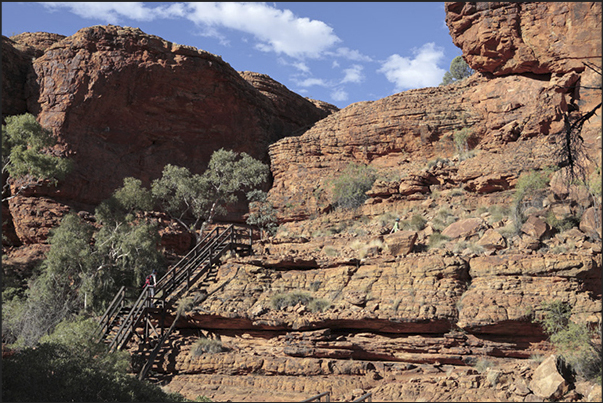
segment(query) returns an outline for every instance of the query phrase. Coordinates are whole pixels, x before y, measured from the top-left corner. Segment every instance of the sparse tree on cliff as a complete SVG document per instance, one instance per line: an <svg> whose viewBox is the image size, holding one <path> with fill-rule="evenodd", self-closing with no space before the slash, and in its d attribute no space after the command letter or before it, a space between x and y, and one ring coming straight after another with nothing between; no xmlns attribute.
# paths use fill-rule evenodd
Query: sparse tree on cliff
<svg viewBox="0 0 603 403"><path fill-rule="evenodd" d="M452 61L450 65L450 69L444 75L442 83L439 85L447 85L454 82L459 81L470 76L474 73L474 70L470 68L463 58L460 56L456 56Z"/></svg>
<svg viewBox="0 0 603 403"><path fill-rule="evenodd" d="M46 179L50 179L54 183L65 177L72 167L71 161L52 154L50 147L56 144L56 140L52 137L48 131L41 127L33 115L28 113L21 115L6 117L6 124L2 126L2 201L8 200L23 190L31 186L39 185ZM19 186L16 194L10 195L8 190L10 178L18 180Z"/></svg>
<svg viewBox="0 0 603 403"><path fill-rule="evenodd" d="M569 178L568 185L574 182L579 181L585 183L587 180L587 174L585 164L589 158L584 148L584 140L582 136L582 131L584 124L594 116L601 107L603 103L599 102L593 109L583 114L577 111L577 106L573 106L571 111L563 113L564 127L558 135L561 137L561 146L557 152L557 166L560 168L568 167ZM601 76L601 70L587 62L584 62L585 66L589 68ZM590 89L603 89L600 84L599 87Z"/></svg>
<svg viewBox="0 0 603 403"><path fill-rule="evenodd" d="M219 149L212 154L207 170L201 175L192 173L185 167L180 167L169 164L165 166L161 177L152 183L151 191L161 208L175 219L194 233L199 243L206 224L212 223L215 217L226 213L226 208L237 202L240 193L255 188L268 179L269 167L245 153L237 153L229 150ZM183 221L191 216L194 222L187 227Z"/></svg>

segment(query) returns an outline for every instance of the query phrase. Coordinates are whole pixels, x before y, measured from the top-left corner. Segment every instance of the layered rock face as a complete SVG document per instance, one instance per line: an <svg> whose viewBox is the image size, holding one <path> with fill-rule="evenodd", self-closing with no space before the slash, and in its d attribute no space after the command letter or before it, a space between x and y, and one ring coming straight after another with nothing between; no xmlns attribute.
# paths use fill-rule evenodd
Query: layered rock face
<svg viewBox="0 0 603 403"><path fill-rule="evenodd" d="M542 303L558 299L572 305L572 320L595 326L601 322L601 245L592 197L577 185L565 186L563 170L552 174L550 185L525 202L525 225L514 228L511 207L520 175L555 164L565 112L585 113L601 101L600 77L581 62L600 57L600 28L601 8L595 3L477 3L447 3L447 20L453 39L477 74L450 86L412 90L375 101L354 104L338 112L320 101L304 100L263 74L232 72L224 62L204 52L173 45L134 30L96 26L51 46L34 66L41 73L53 71L63 84L40 79L41 119L63 138L76 159L89 147L115 151L109 160L126 171L140 174L161 152L167 161L190 159L188 147L196 138L218 142L206 133L231 133L224 127L229 106L241 112L244 105L261 105L243 117L231 116L235 128L247 124L268 149L274 182L269 194L282 224L276 237L255 244L253 257L225 257L212 274L190 290L189 297L206 288L207 297L179 321L151 375L164 380L167 388L193 399L202 394L216 400L257 401L298 401L329 390L333 401L350 401L371 390L374 401L535 401L548 398L532 378L543 375L531 356L550 353L551 347L536 320L544 317ZM355 211L336 211L330 181L350 163L371 165L379 174L366 203ZM183 120L208 108L217 119L189 132L150 107L153 101L169 112L185 109ZM183 71L210 80L219 100L213 103L170 78L171 71ZM582 133L588 155L601 166L600 117L595 116L585 125ZM271 143L285 126L294 134L304 131L312 114L311 103L324 117L302 134ZM222 351L197 356L190 351L199 338L214 339ZM173 85L175 92L153 87L157 98L145 95L149 87L147 69ZM104 126L99 110L107 111L113 102L128 112L116 117L116 124ZM67 194L84 194L89 179L81 179L61 189ZM575 385L575 394L564 400L591 400L593 390ZM98 59L108 71L77 76ZM132 117L144 128L136 136L126 131ZM183 143L167 145L168 133L176 132ZM41 217L30 215L27 222L44 229ZM581 222L563 230L561 223L579 217ZM404 231L389 234L396 217ZM459 144L457 134L465 129L468 144ZM250 137L239 140L256 152ZM123 62L131 50L136 57L131 64ZM128 156L136 155L141 166L133 165ZM78 129L87 135L71 142ZM31 243L41 239L32 228ZM492 364L490 369L479 369L479 362ZM99 178L101 173L86 173L85 178ZM109 90L119 83L124 92ZM73 101L63 87L74 90ZM164 325L169 326L175 315L169 315ZM93 125L84 127L90 113ZM68 60L80 66L70 70ZM189 161L200 170L203 163ZM51 56L63 61L53 65Z"/></svg>
<svg viewBox="0 0 603 403"><path fill-rule="evenodd" d="M601 240L590 230L552 228L549 224L596 210L583 188L562 186L564 170L552 174L551 185L525 209L525 224L514 230L510 210L519 176L554 164L562 142L563 117L588 112L600 102L600 76L583 62L600 67L600 5L592 3L447 3L447 22L453 39L477 74L451 86L407 91L377 101L356 103L318 122L302 136L283 139L269 147L274 183L269 195L284 223L277 237L256 250L256 257L230 260L221 266L208 298L190 313L159 372L178 373L168 386L192 397L197 393L220 399L299 400L329 390L334 400L353 400L369 389L381 401L454 400L530 401L547 398L532 377L540 377L543 370L526 358L551 351L541 327L533 320L543 318L543 303L559 299L572 305L572 320L596 326L601 320ZM353 214L334 211L331 181L351 163L371 165L381 176L367 193L370 199ZM425 219L424 228L415 230L410 253L394 254L385 241L396 216L409 224L417 214ZM588 156L600 166L600 118L594 116L582 130ZM189 347L200 337L221 339L224 352L191 356ZM592 391L575 386L572 396L556 397L565 400L590 400ZM305 293L307 301L280 308L276 300ZM455 134L464 129L469 133L465 155L455 146ZM483 373L466 368L486 358L497 363ZM318 312L311 301L327 301L330 308ZM190 380L202 385L187 389ZM435 235L446 236L438 246Z"/></svg>
<svg viewBox="0 0 603 403"><path fill-rule="evenodd" d="M500 2L456 3L446 3L446 21L454 44L463 51L463 57L472 68L485 73L491 73L495 76L526 73L543 74L564 74L568 72L585 69L582 62L600 63L601 53L600 41L601 35L601 3L587 2L576 3L556 2L538 2L520 3Z"/></svg>

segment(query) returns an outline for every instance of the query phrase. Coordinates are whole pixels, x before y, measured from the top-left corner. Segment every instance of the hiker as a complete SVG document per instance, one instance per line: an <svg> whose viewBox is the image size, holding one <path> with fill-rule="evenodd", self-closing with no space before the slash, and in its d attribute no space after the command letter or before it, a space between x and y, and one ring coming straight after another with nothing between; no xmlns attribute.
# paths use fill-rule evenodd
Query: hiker
<svg viewBox="0 0 603 403"><path fill-rule="evenodd" d="M155 294L156 278L156 269L154 269L151 274L147 276L145 282L145 286L148 286L149 290L149 294L151 301L151 307L154 307L153 300Z"/></svg>
<svg viewBox="0 0 603 403"><path fill-rule="evenodd" d="M396 218L396 221L390 233L394 233L398 231L399 231L399 223L400 219L398 218Z"/></svg>

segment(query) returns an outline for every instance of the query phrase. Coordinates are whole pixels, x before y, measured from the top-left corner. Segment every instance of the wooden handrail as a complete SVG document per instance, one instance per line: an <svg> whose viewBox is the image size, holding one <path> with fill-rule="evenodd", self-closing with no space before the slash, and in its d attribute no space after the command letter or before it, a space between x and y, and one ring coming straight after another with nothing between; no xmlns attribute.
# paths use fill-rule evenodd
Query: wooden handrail
<svg viewBox="0 0 603 403"><path fill-rule="evenodd" d="M146 285L126 317L122 322L110 344L109 350L120 349L125 345L133 334L140 320L146 312L146 303L158 299L162 299L164 310L166 299L186 281L188 290L193 284L215 264L225 251L240 245L251 248L253 240L251 226L244 229L232 224L222 231L217 227L207 234L200 243L195 246L192 250L167 272L161 278L155 285L155 297L150 296L150 287ZM102 318L95 332L99 342L109 331L110 325L118 315L120 310L124 305L126 287L122 287L116 295ZM245 241L248 236L249 242L248 246ZM156 297L161 291L161 298ZM181 294L182 290L176 294Z"/></svg>
<svg viewBox="0 0 603 403"><path fill-rule="evenodd" d="M133 332L144 311L144 305L148 296L149 287L148 285L144 287L143 291L131 309L128 315L119 328L109 347L109 351L113 351L114 348L121 349L125 343L124 340L127 341Z"/></svg>
<svg viewBox="0 0 603 403"><path fill-rule="evenodd" d="M148 371L151 367L159 352L163 344L167 339L173 330L179 317L178 314L172 323L169 329L165 332L161 338L158 343L150 354L149 357L140 372L138 378L140 380L144 379Z"/></svg>
<svg viewBox="0 0 603 403"><path fill-rule="evenodd" d="M372 402L372 392L369 392L364 395L352 401L353 402L362 402L366 401L368 402Z"/></svg>
<svg viewBox="0 0 603 403"><path fill-rule="evenodd" d="M330 402L330 393L331 392L327 391L314 396L307 399L300 401L302 402L306 402L321 401L322 396L326 396L326 402Z"/></svg>
<svg viewBox="0 0 603 403"><path fill-rule="evenodd" d="M123 301L125 297L125 286L122 286L113 299L102 318L100 320L98 326L93 333L95 337L102 338L102 337L106 331L104 327L108 327L112 320L114 313L119 310L117 309L118 305L123 305Z"/></svg>

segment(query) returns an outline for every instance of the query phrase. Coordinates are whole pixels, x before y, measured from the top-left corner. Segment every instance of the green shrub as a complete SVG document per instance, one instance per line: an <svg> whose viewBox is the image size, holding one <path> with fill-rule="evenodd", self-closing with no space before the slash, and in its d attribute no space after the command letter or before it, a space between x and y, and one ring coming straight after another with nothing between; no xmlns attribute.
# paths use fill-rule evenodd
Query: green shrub
<svg viewBox="0 0 603 403"><path fill-rule="evenodd" d="M511 213L511 209L509 206L505 205L494 205L490 207L489 206L488 212L489 211L491 215L489 218L489 224L492 224L496 222L499 222L508 217Z"/></svg>
<svg viewBox="0 0 603 403"><path fill-rule="evenodd" d="M193 357L198 357L206 353L210 354L219 353L225 350L221 341L216 339L210 339L203 337L201 337L191 345L190 354Z"/></svg>
<svg viewBox="0 0 603 403"><path fill-rule="evenodd" d="M579 225L580 222L578 218L573 216L564 217L563 219L558 219L555 215L553 211L549 211L547 214L546 221L549 226L554 229L558 232L563 232Z"/></svg>
<svg viewBox="0 0 603 403"><path fill-rule="evenodd" d="M45 178L55 185L67 175L73 169L73 161L53 155L48 149L56 144L56 140L50 131L43 128L32 114L26 113L22 115L8 116L4 119L6 123L2 125L2 164L3 186L3 197L8 190L10 182L4 178L5 176L15 179L19 179L24 186L17 190L15 194L19 193L28 186L38 184L40 180Z"/></svg>
<svg viewBox="0 0 603 403"><path fill-rule="evenodd" d="M324 312L330 308L331 306L331 302L325 299L312 299L308 305L308 309L312 312L314 313L319 312Z"/></svg>
<svg viewBox="0 0 603 403"><path fill-rule="evenodd" d="M411 218L410 223L410 227L415 230L419 231L425 228L427 221L423 216L419 215L415 215Z"/></svg>
<svg viewBox="0 0 603 403"><path fill-rule="evenodd" d="M376 218L376 222L381 226L384 227L391 226L392 222L398 217L398 215L392 212L388 211L381 215Z"/></svg>
<svg viewBox="0 0 603 403"><path fill-rule="evenodd" d="M494 367L494 363L487 359L481 358L476 362L475 367L475 369L480 373L481 373L485 372L487 368L492 368Z"/></svg>
<svg viewBox="0 0 603 403"><path fill-rule="evenodd" d="M338 254L338 253L337 249L332 246L331 246L328 245L323 248L323 252L326 256L333 257L337 256Z"/></svg>
<svg viewBox="0 0 603 403"><path fill-rule="evenodd" d="M439 209L436 215L432 220L432 225L433 229L437 231L441 231L451 224L457 220L457 218L449 208L444 207L444 208Z"/></svg>
<svg viewBox="0 0 603 403"><path fill-rule="evenodd" d="M469 152L468 145L468 140L471 134L471 130L465 127L465 128L459 130L455 130L453 134L453 138L456 149L459 155L460 160L466 159L467 153Z"/></svg>
<svg viewBox="0 0 603 403"><path fill-rule="evenodd" d="M350 163L342 173L332 181L334 200L335 207L346 209L353 209L362 205L368 198L366 192L371 189L376 177L375 169L366 165Z"/></svg>
<svg viewBox="0 0 603 403"><path fill-rule="evenodd" d="M178 306L176 310L177 315L180 316L185 316L186 312L191 311L194 307L194 298L192 297L186 297L178 302Z"/></svg>
<svg viewBox="0 0 603 403"><path fill-rule="evenodd" d="M587 379L601 383L603 361L601 355L602 351L601 344L601 328L598 329L599 333L598 335L585 324L579 324L570 320L572 308L568 303L557 300L550 302L541 304L544 311L543 317L534 321L540 323L543 329L549 336L550 341L554 346L559 355L574 369L577 374Z"/></svg>
<svg viewBox="0 0 603 403"><path fill-rule="evenodd" d="M478 255L483 253L486 250L481 246L474 242L462 241L458 241L453 247L453 252L456 253L460 253L464 251L465 249L469 249L470 252Z"/></svg>
<svg viewBox="0 0 603 403"><path fill-rule="evenodd" d="M306 292L300 291L292 291L294 292L282 293L278 293L272 296L270 303L272 309L277 310L282 310L290 306L295 306L300 303L308 308L312 312L323 312L331 307L331 302L323 299L318 299Z"/></svg>
<svg viewBox="0 0 603 403"><path fill-rule="evenodd" d="M294 291L292 292L284 293L280 293L273 295L270 302L272 309L277 310L282 310L287 307L296 305L300 303L307 306L313 298L310 294L300 291Z"/></svg>
<svg viewBox="0 0 603 403"><path fill-rule="evenodd" d="M53 333L44 337L38 345L18 350L13 354L2 358L2 401L63 402L73 401L86 402L114 401L119 402L154 402L187 401L178 394L167 394L158 386L145 381L140 381L129 374L130 368L129 354L125 350L109 353L105 344L92 341L92 334L97 324L96 320L79 318L74 321L62 321Z"/></svg>
<svg viewBox="0 0 603 403"><path fill-rule="evenodd" d="M450 239L450 238L438 232L434 232L429 238L428 245L430 249L438 248L444 243Z"/></svg>
<svg viewBox="0 0 603 403"><path fill-rule="evenodd" d="M513 207L512 214L517 228L520 228L525 221L524 212L530 205L538 207L540 206L542 198L543 197L538 194L549 185L551 173L553 173L549 168L542 171L537 171L533 170L523 174L518 178L513 197Z"/></svg>
<svg viewBox="0 0 603 403"><path fill-rule="evenodd" d="M458 188L452 189L449 194L452 197L461 196L465 194L465 191L461 188L460 187Z"/></svg>

